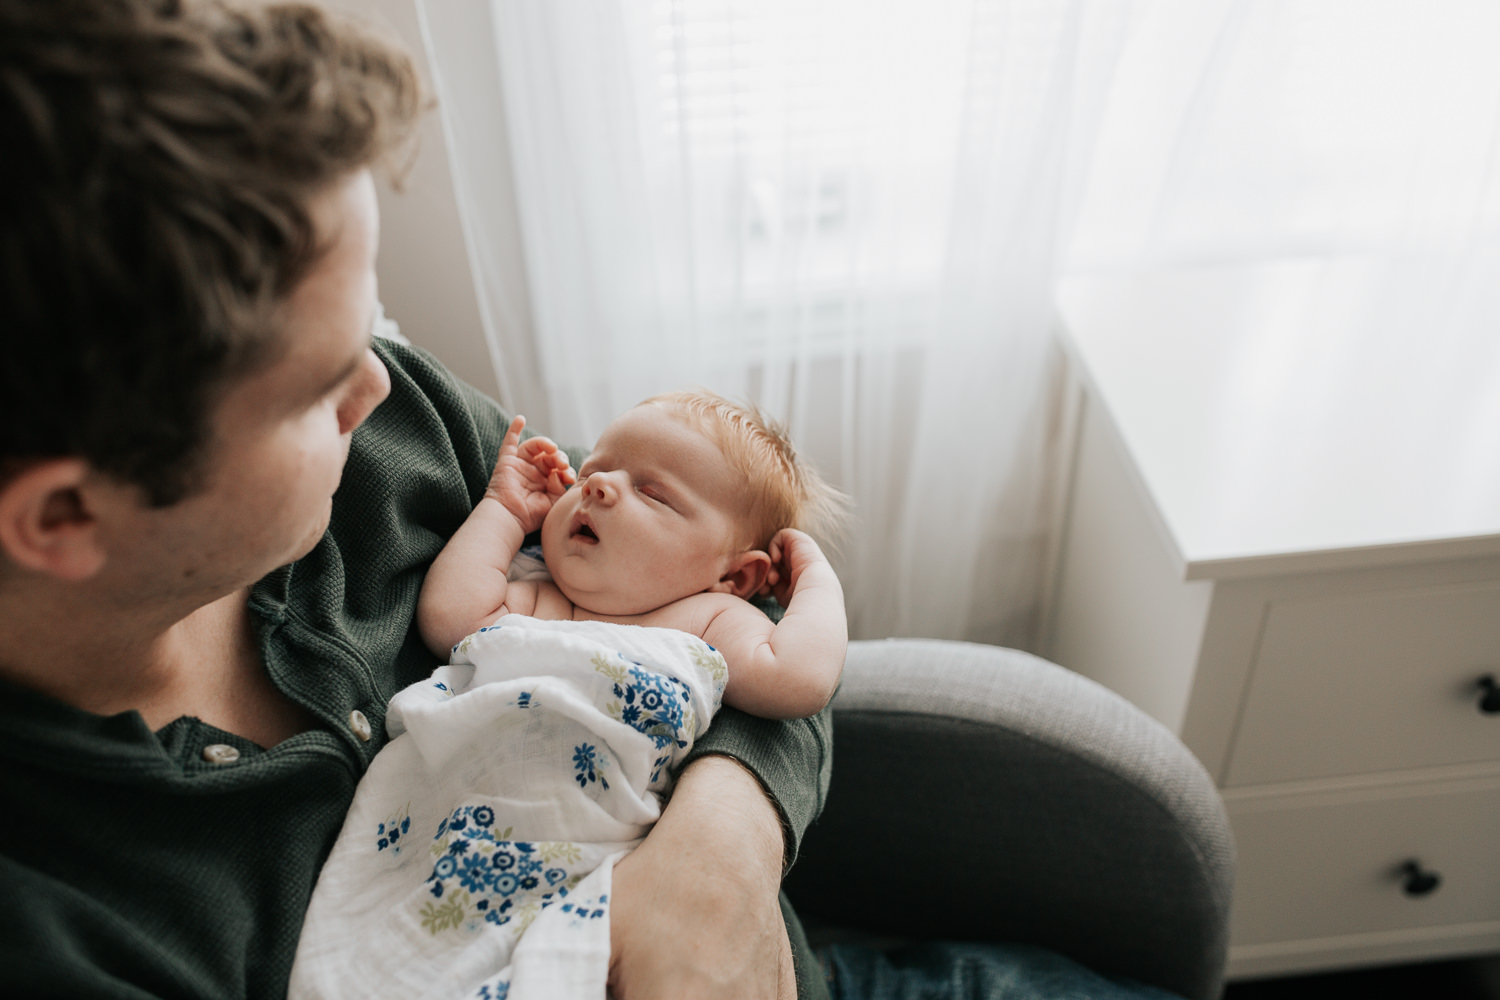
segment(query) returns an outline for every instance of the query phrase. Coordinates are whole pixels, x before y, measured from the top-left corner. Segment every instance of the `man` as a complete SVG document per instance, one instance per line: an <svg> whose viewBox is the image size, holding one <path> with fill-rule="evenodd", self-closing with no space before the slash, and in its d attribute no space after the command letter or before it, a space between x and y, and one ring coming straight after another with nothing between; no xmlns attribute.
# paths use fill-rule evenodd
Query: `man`
<svg viewBox="0 0 1500 1000"><path fill-rule="evenodd" d="M208 0L0 0L0 272L7 309L0 340L0 744L0 892L0 990L16 995L266 997L283 993L307 900L361 774L383 742L385 700L435 666L412 625L424 569L482 492L507 422L498 409L422 354L372 340L378 224L371 171L404 148L423 102L410 63L398 47L307 7L222 8ZM827 788L828 718L777 724L725 712L686 768L661 823L614 875L611 981L621 998L823 996L799 931L777 903L779 877Z"/></svg>

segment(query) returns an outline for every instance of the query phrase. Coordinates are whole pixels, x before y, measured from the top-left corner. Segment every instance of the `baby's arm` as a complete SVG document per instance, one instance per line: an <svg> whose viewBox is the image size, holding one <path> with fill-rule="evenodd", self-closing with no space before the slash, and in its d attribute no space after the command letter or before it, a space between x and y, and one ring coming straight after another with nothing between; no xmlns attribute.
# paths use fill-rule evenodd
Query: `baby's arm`
<svg viewBox="0 0 1500 1000"><path fill-rule="evenodd" d="M816 714L831 698L841 677L847 646L847 622L841 583L816 542L803 532L787 529L775 535L770 546L775 594L786 610L780 622L774 624L759 610L741 600L728 605L711 621L701 637L723 652L730 669L723 702L748 713L766 718L799 718Z"/></svg>
<svg viewBox="0 0 1500 1000"><path fill-rule="evenodd" d="M566 455L550 440L541 436L520 441L525 418L517 415L507 431L486 494L437 556L424 582L417 609L418 627L425 643L434 654L447 658L453 644L504 612L508 590L507 571L527 534L538 528L555 501L575 478Z"/></svg>

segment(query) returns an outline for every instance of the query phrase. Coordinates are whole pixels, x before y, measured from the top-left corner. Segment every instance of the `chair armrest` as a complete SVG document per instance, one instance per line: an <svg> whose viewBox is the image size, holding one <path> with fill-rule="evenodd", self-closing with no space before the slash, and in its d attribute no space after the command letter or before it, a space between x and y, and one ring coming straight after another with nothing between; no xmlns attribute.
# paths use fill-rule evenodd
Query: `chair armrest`
<svg viewBox="0 0 1500 1000"><path fill-rule="evenodd" d="M826 809L809 831L786 889L799 912L818 922L908 938L1011 941L1043 945L1107 975L1132 978L1194 999L1218 997L1222 985L1233 877L1233 843L1226 814L1211 777L1174 735L1134 706L1097 684L1023 651L958 642L904 639L851 643L842 687L834 700L835 767Z"/></svg>

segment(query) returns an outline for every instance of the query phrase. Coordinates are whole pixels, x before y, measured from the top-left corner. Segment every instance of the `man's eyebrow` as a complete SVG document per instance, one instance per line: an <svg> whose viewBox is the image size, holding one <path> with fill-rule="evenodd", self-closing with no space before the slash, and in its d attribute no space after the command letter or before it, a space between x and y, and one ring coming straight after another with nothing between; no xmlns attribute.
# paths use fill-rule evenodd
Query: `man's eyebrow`
<svg viewBox="0 0 1500 1000"><path fill-rule="evenodd" d="M368 338L346 364L334 375L325 381L316 389L313 398L320 398L330 392L353 376L364 362L365 351L369 350L374 344L374 317L372 316Z"/></svg>
<svg viewBox="0 0 1500 1000"><path fill-rule="evenodd" d="M346 381L355 373L363 362L363 348L360 353L342 368L338 374L327 382L324 391L330 391Z"/></svg>

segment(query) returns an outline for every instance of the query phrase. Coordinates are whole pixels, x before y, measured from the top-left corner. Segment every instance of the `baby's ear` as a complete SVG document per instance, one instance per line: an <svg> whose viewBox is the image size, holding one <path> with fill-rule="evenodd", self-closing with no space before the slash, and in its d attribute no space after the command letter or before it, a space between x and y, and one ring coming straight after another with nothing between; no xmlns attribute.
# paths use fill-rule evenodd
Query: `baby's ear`
<svg viewBox="0 0 1500 1000"><path fill-rule="evenodd" d="M758 593L764 585L771 568L771 560L769 554L760 550L752 550L740 553L732 558L719 582L709 590L716 592L725 592L741 598L748 599Z"/></svg>

